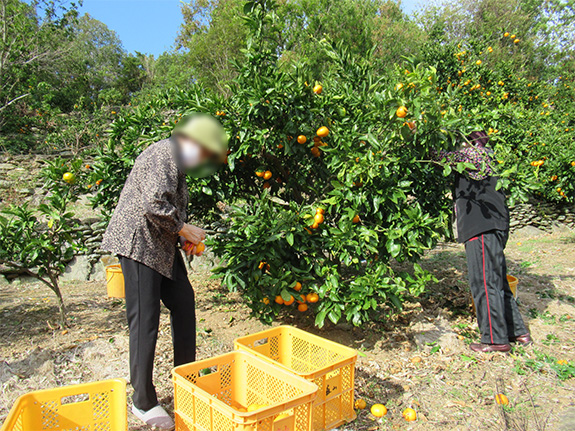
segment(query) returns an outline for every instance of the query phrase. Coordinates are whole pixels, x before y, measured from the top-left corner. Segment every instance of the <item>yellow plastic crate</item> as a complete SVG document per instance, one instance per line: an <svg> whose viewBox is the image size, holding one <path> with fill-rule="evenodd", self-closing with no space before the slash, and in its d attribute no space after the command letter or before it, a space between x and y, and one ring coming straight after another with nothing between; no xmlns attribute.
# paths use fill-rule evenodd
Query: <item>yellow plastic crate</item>
<svg viewBox="0 0 575 431"><path fill-rule="evenodd" d="M124 380L118 379L77 385L33 392L24 395L18 398L2 427L0 431L127 431L127 415L126 384Z"/></svg>
<svg viewBox="0 0 575 431"><path fill-rule="evenodd" d="M317 389L315 385L246 352L235 351L224 355L177 367L172 372L175 391L175 415L176 431L311 431L311 408Z"/></svg>
<svg viewBox="0 0 575 431"><path fill-rule="evenodd" d="M357 352L350 348L290 326L280 326L265 331L239 338L235 340L235 348L249 352L315 383L318 387L318 393L313 406L312 419L312 429L315 431L332 429L355 419L354 398L354 387L355 365L357 358Z"/></svg>

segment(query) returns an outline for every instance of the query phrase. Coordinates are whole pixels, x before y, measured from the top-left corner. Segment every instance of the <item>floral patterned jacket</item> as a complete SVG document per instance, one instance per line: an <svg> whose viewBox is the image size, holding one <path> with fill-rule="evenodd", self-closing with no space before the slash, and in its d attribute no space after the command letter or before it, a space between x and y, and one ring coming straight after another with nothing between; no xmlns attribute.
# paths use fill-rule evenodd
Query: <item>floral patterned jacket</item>
<svg viewBox="0 0 575 431"><path fill-rule="evenodd" d="M188 199L188 192L185 175L178 166L177 155L174 141L167 139L153 144L141 153L137 159L121 193L118 203L103 239L102 249L137 261L153 269L168 278L172 278L176 247L179 237L178 233L187 219L186 210Z"/></svg>

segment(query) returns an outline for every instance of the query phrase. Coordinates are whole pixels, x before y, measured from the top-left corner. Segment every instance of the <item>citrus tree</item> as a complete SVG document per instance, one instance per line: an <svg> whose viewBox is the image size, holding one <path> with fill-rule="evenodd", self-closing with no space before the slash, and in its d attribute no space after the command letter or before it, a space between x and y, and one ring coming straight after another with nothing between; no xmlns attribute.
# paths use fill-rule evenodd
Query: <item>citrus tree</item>
<svg viewBox="0 0 575 431"><path fill-rule="evenodd" d="M432 277L416 263L424 252L432 247L447 232L449 208L447 172L428 159L431 149L448 148L463 130L474 130L475 124L442 118L434 67L413 64L386 77L376 76L369 59L358 60L344 48L325 40L319 41L325 55L335 63L334 71L320 84L306 65L283 66L269 37L276 29L275 3L265 0L245 3L246 21L250 35L243 64L238 67L238 78L229 98L221 99L196 88L166 92L118 117L111 129L109 145L103 149L93 168L102 181L96 201L111 210L136 155L149 143L167 137L180 115L200 110L218 116L230 135L230 151L225 168L212 178L191 181L191 210L194 215L217 214L215 203L221 201L232 205L229 214L224 214L227 231L212 242L213 251L222 257L226 265L218 270L228 288L242 291L256 316L268 322L288 306L315 312L317 325L346 319L358 325L372 318L370 313L386 303L400 309L404 298L420 294Z"/></svg>
<svg viewBox="0 0 575 431"><path fill-rule="evenodd" d="M76 201L81 193L85 193L86 189L82 186L87 169L80 160L68 161L57 159L48 163L42 172L48 194L44 202L34 209L25 204L21 206L11 206L3 209L0 215L0 264L35 278L52 290L56 296L59 312L59 319L62 326L66 326L66 310L59 283L58 277L63 273L67 263L73 258L74 254L80 247L76 233L74 215L69 209L70 204Z"/></svg>

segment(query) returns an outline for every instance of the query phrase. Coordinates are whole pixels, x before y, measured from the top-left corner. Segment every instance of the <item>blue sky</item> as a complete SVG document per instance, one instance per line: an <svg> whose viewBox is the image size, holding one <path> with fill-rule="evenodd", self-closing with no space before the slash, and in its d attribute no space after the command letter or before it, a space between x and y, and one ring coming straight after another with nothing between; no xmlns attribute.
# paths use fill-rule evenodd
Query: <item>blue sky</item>
<svg viewBox="0 0 575 431"><path fill-rule="evenodd" d="M139 52L158 55L172 47L182 20L179 0L84 0L80 13L87 13L106 24L111 29L116 31L122 42L125 49L129 52ZM406 11L411 12L423 0L403 0L403 5Z"/></svg>

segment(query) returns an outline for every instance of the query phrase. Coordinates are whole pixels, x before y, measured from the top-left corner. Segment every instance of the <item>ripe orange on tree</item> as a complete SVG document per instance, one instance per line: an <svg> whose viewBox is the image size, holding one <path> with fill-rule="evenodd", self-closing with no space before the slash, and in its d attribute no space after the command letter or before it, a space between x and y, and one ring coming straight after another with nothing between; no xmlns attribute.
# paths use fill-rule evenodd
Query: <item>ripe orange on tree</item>
<svg viewBox="0 0 575 431"><path fill-rule="evenodd" d="M299 304L297 308L298 308L298 311L303 312L307 311L308 309L308 308L307 304L303 303L302 303L300 304Z"/></svg>
<svg viewBox="0 0 575 431"><path fill-rule="evenodd" d="M279 295L277 297L276 295L275 301L276 303L282 305L280 304L284 304L284 302L283 298Z"/></svg>
<svg viewBox="0 0 575 431"><path fill-rule="evenodd" d="M298 303L301 304L306 302L306 296L303 294L300 295L300 300L297 300Z"/></svg>
<svg viewBox="0 0 575 431"><path fill-rule="evenodd" d="M318 84L313 87L313 92L318 95L322 93L323 89L323 87L319 84Z"/></svg>
<svg viewBox="0 0 575 431"><path fill-rule="evenodd" d="M316 222L314 222L311 227L313 229L317 229L319 226L320 225Z"/></svg>
<svg viewBox="0 0 575 431"><path fill-rule="evenodd" d="M313 292L311 293L310 293L306 296L307 302L312 303L317 303L319 300L319 296L317 293Z"/></svg>
<svg viewBox="0 0 575 431"><path fill-rule="evenodd" d="M417 415L415 410L411 408L408 408L403 411L402 415L405 420L409 422L414 421L417 419Z"/></svg>
<svg viewBox="0 0 575 431"><path fill-rule="evenodd" d="M382 404L374 404L371 408L370 410L373 416L378 417L382 417L386 415L387 413L387 408Z"/></svg>
<svg viewBox="0 0 575 431"><path fill-rule="evenodd" d="M317 130L316 135L321 138L326 137L327 137L329 133L329 129L327 127L323 126Z"/></svg>
<svg viewBox="0 0 575 431"><path fill-rule="evenodd" d="M270 303L270 302L269 298L265 297L262 300L262 301L265 305L269 305Z"/></svg>
<svg viewBox="0 0 575 431"><path fill-rule="evenodd" d="M257 177L262 177L264 176L264 172L262 171L256 171L255 174Z"/></svg>
<svg viewBox="0 0 575 431"><path fill-rule="evenodd" d="M304 135L299 135L297 139L297 142L300 144L305 144L307 141L307 137Z"/></svg>
<svg viewBox="0 0 575 431"><path fill-rule="evenodd" d="M323 223L324 221L324 215L321 213L316 213L315 217L314 215L314 220L318 225Z"/></svg>
<svg viewBox="0 0 575 431"><path fill-rule="evenodd" d="M396 116L400 118L405 118L407 115L408 110L407 109L405 106L401 106L397 108L396 112Z"/></svg>
<svg viewBox="0 0 575 431"><path fill-rule="evenodd" d="M324 208L319 207L316 209L316 213L324 214L325 211Z"/></svg>
<svg viewBox="0 0 575 431"><path fill-rule="evenodd" d="M315 146L311 148L311 152L314 157L320 157L321 153L321 151Z"/></svg>
<svg viewBox="0 0 575 431"><path fill-rule="evenodd" d="M302 288L302 284L300 282L296 282L293 288L295 288L293 289L299 292Z"/></svg>
<svg viewBox="0 0 575 431"><path fill-rule="evenodd" d="M357 223L361 220L360 219L359 215L355 215L352 220L353 223Z"/></svg>
<svg viewBox="0 0 575 431"><path fill-rule="evenodd" d="M284 305L288 306L293 304L295 301L295 297L294 299L293 295L290 295L290 299L287 301L284 300Z"/></svg>
<svg viewBox="0 0 575 431"><path fill-rule="evenodd" d="M268 170L263 173L263 177L266 181L267 180L271 179L272 175L271 171Z"/></svg>

